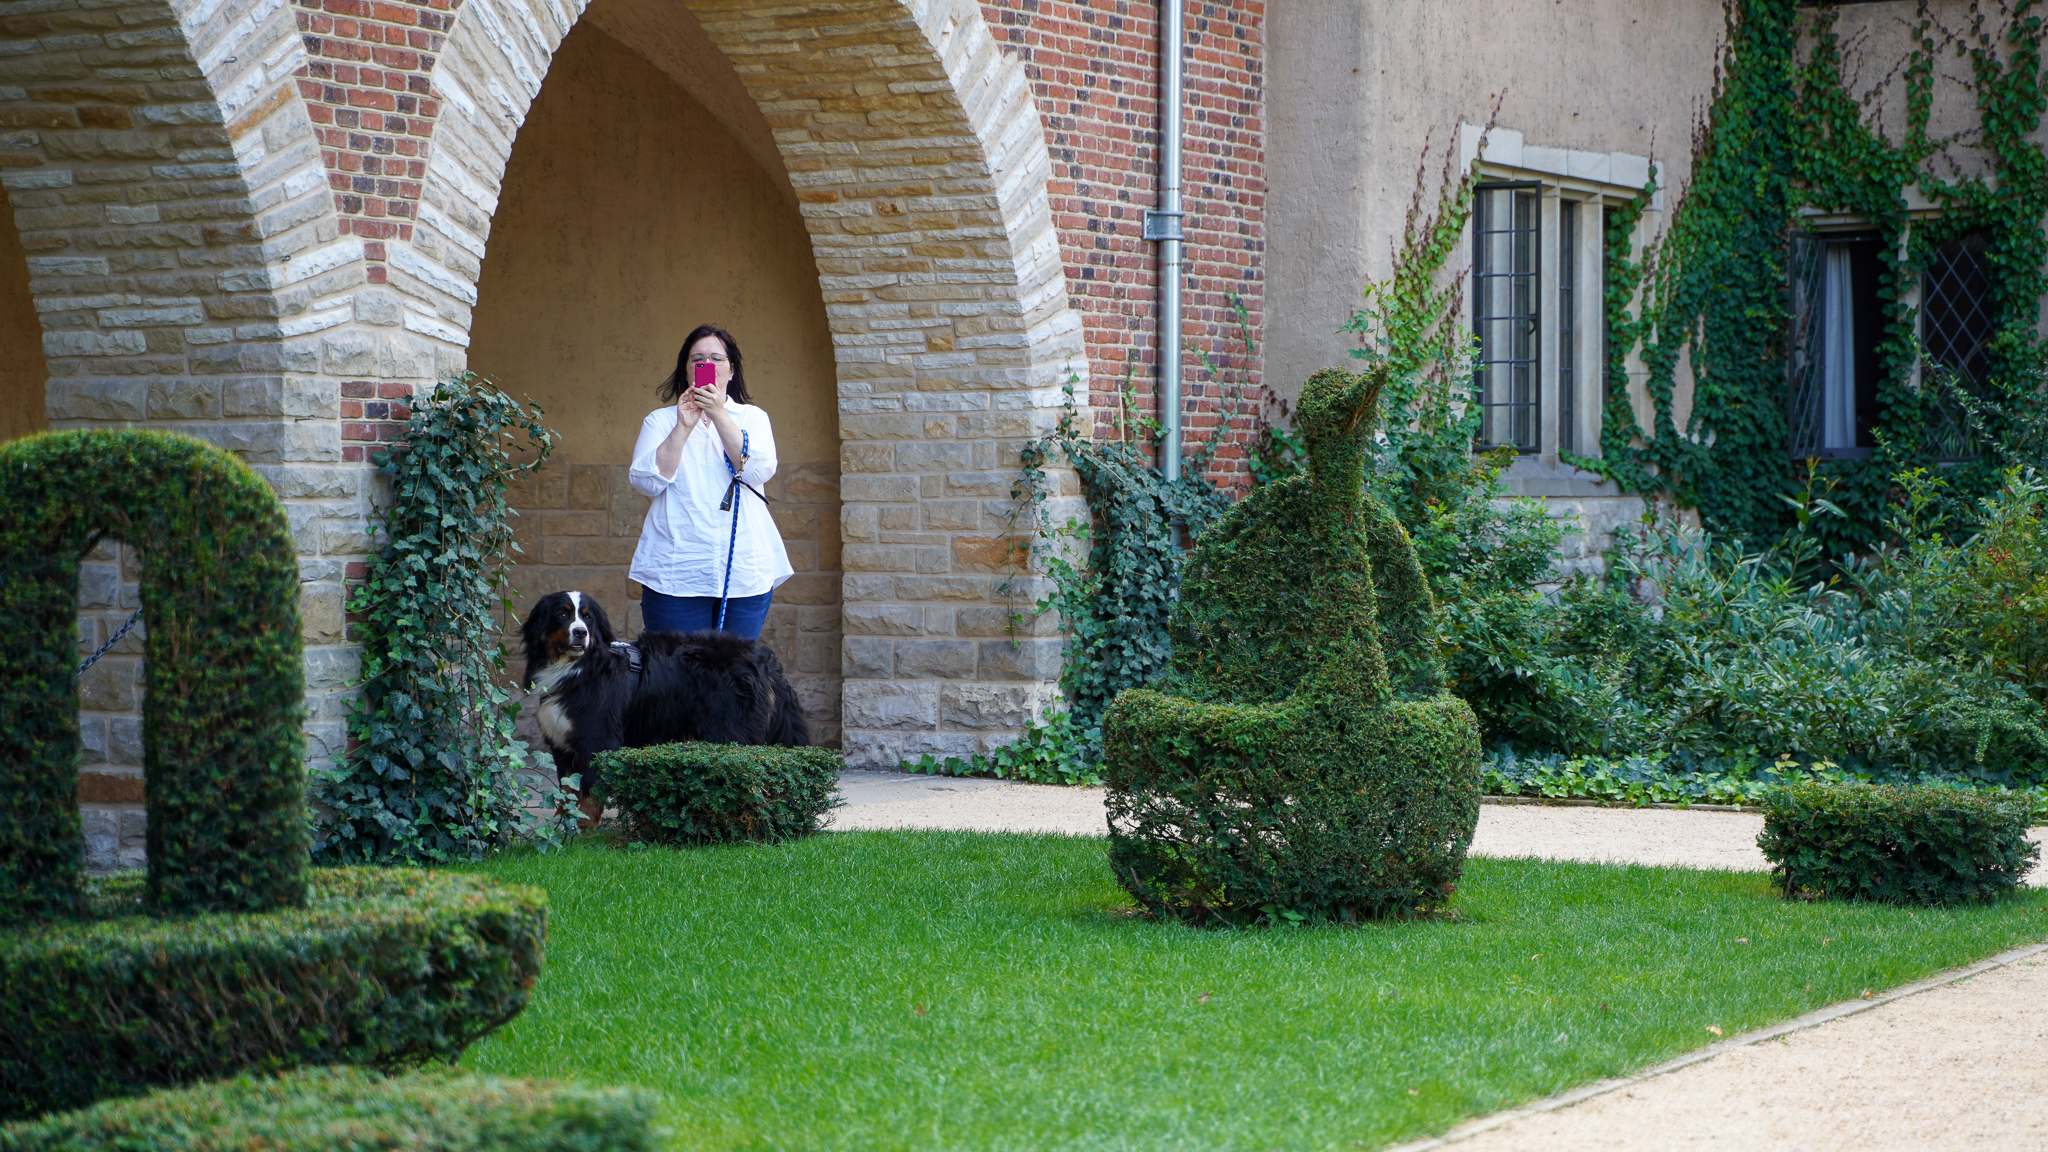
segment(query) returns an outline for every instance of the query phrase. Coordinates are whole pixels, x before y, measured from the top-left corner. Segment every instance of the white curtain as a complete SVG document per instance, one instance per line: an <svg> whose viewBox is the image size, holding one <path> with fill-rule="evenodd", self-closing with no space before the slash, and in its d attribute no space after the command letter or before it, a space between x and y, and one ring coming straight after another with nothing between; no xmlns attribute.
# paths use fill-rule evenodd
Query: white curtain
<svg viewBox="0 0 2048 1152"><path fill-rule="evenodd" d="M1856 447L1853 294L1851 247L1845 244L1831 244L1826 247L1823 274L1823 304L1821 366L1822 401L1820 446L1828 449Z"/></svg>

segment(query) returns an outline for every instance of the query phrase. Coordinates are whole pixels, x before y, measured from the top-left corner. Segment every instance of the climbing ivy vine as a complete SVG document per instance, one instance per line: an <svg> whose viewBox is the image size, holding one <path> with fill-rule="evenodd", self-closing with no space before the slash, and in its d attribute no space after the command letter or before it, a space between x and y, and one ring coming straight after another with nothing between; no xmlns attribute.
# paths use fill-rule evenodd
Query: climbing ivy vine
<svg viewBox="0 0 2048 1152"><path fill-rule="evenodd" d="M1834 8L1801 9L1791 0L1730 0L1727 42L1706 120L1695 136L1690 183L1666 233L1638 264L1628 260L1628 245L1650 192L1609 218L1607 312L1610 337L1601 460L1574 460L1636 491L1666 494L1699 510L1704 527L1722 535L1771 540L1790 522L1794 494L1818 482L1848 514L1828 527L1836 551L1863 551L1876 542L1896 474L1945 461L1925 430L1942 424L1952 403L1965 409L1978 445L1974 460L1946 461L1952 499L1962 508L1994 488L2005 465L2048 455L2025 415L2041 385L2044 354L2037 327L2047 259L2048 173L2035 135L2047 104L2041 57L2043 23L2037 0L1973 4L1965 28L1942 27L1924 1L1917 10L1911 53L1890 81L1860 95L1849 92ZM1790 453L1786 364L1792 332L1787 255L1801 211L1860 218L1879 238L1884 316L1873 452L1862 458L1795 460ZM1945 242L1973 232L1986 233L1994 328L1986 394L1955 396L1938 372L1923 371L1910 291ZM1938 67L1946 59L1965 64L1978 115L1974 130L1938 137L1929 134ZM1642 427L1628 393L1625 359L1633 351L1645 368L1650 427ZM1893 139L1881 127L1883 95L1896 89L1904 96L1903 126ZM1691 373L1694 401L1682 428L1672 402L1681 367ZM1908 189L1917 188L1932 210L1908 212ZM1956 161L1964 150L1982 161L1977 171Z"/></svg>
<svg viewBox="0 0 2048 1152"><path fill-rule="evenodd" d="M380 531L385 540L349 603L362 649L361 704L348 719L352 746L344 761L318 778L314 858L327 863L439 863L476 858L518 839L552 847L574 830L569 797L551 785L530 789L517 775L528 766L526 746L513 729L518 706L505 685L499 613L512 611L506 559L519 551L508 522L507 488L545 463L557 439L537 406L513 399L483 376L462 372L414 401L404 443L376 455L373 462L392 480L392 498Z"/></svg>

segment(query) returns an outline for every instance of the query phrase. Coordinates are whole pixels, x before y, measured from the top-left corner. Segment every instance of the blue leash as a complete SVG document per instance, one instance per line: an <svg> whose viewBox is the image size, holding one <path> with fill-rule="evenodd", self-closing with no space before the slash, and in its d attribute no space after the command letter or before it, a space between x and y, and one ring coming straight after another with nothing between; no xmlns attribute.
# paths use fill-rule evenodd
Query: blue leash
<svg viewBox="0 0 2048 1152"><path fill-rule="evenodd" d="M738 471L729 458L721 454L727 465L731 480L725 499L725 504L731 506L732 518L728 547L728 555L716 628L722 631L725 623L736 542L737 522L739 515L739 502L737 498L737 491L741 483ZM743 430L742 462L749 456L749 435Z"/></svg>

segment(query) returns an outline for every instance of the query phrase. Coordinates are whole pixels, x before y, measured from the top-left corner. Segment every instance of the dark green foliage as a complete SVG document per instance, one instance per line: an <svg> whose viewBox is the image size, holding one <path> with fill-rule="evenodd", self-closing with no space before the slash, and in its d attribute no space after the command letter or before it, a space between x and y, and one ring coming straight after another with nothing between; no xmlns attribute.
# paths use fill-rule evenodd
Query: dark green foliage
<svg viewBox="0 0 2048 1152"><path fill-rule="evenodd" d="M1788 894L1915 904L1942 904L1993 897L2013 891L2039 859L2040 849L2026 837L2032 805L2025 799L1952 788L1803 783L1772 790L1762 799L1767 821L1758 842Z"/></svg>
<svg viewBox="0 0 2048 1152"><path fill-rule="evenodd" d="M90 921L23 926L0 937L0 986L13 991L0 1001L0 1118L81 1106L96 1099L234 1074L330 1063L397 1065L457 1057L466 1045L522 1010L541 965L546 923L544 894L475 877L407 870L315 869L306 908L244 915L154 919L143 915L141 882L125 875L89 887Z"/></svg>
<svg viewBox="0 0 2048 1152"><path fill-rule="evenodd" d="M832 794L843 765L842 754L830 749L688 743L680 743L602 753L594 765L633 837L663 845L690 845L735 841L778 842L817 832L822 818L835 804Z"/></svg>
<svg viewBox="0 0 2048 1152"><path fill-rule="evenodd" d="M102 535L124 541L139 551L146 640L144 756L149 801L147 907L157 914L278 909L303 903L306 881L302 704L304 692L296 552L285 515L270 488L235 457L191 438L158 432L47 433L0 446L0 614L11 639L0 651L0 924L83 915L78 789L77 580L79 559Z"/></svg>
<svg viewBox="0 0 2048 1152"><path fill-rule="evenodd" d="M1113 872L1134 896L1156 913L1207 923L1346 919L1435 908L1453 892L1478 816L1479 730L1468 706L1443 692L1443 671L1435 653L1430 590L1404 530L1363 484L1380 395L1394 368L1383 364L1364 377L1327 369L1306 382L1295 420L1309 458L1307 472L1256 489L1201 538L1189 562L1172 620L1172 672L1162 691L1132 690L1120 696L1103 721Z"/></svg>
<svg viewBox="0 0 2048 1152"><path fill-rule="evenodd" d="M566 813L570 804L551 786L532 796L516 773L527 765L527 748L513 729L518 706L505 686L500 612L511 612L505 558L518 552L508 521L507 486L545 462L556 440L537 407L515 401L483 377L468 373L439 382L432 395L415 400L404 444L380 454L374 460L394 484L383 530L386 540L350 605L361 618L363 708L350 718L356 746L345 763L318 784L324 811L316 831L315 854L325 862L435 862L476 858L517 838L552 846L569 831L569 817L537 817L527 808ZM525 464L512 461L522 447L532 451Z"/></svg>
<svg viewBox="0 0 2048 1152"><path fill-rule="evenodd" d="M1788 0L1737 0L1729 5L1729 39L1705 126L1696 136L1691 178L1666 234L1640 264L1626 258L1639 207L1616 214L1608 234L1609 385L1599 460L1574 460L1636 491L1667 493L1698 512L1710 532L1757 542L1775 539L1793 520L1786 501L1814 474L1831 483L1846 517L1821 523L1827 558L1878 543L1894 475L1957 455L1955 440L1966 424L1974 458L1949 465L1959 507L1995 489L2001 465L2048 460L2048 429L2028 414L2038 407L2044 360L2037 315L2048 281L2048 163L2036 138L2048 100L2040 56L2044 24L2036 0L1970 4L1966 27L1942 28L1922 4L1907 60L1866 92L1849 91L1833 6L1805 7ZM1883 313L1874 451L1862 458L1795 462L1788 441L1786 364L1790 341L1787 259L1798 213L1860 216L1881 239ZM1959 397L1922 365L1910 298L1941 243L1974 232L1985 232L1994 321L1985 394ZM1966 79L1977 100L1977 125L1952 137L1929 136L1936 69ZM1639 348L1652 410L1649 428L1640 427L1626 392L1625 359ZM1674 382L1684 360L1696 384L1689 422L1680 428L1673 415ZM1877 127L1887 98L1905 105L1901 135L1889 139ZM1907 216L1908 187L1930 200L1939 211ZM1625 308L1639 281L1645 290L1633 320ZM1959 147L1975 154L1958 165Z"/></svg>
<svg viewBox="0 0 2048 1152"><path fill-rule="evenodd" d="M651 1124L655 1109L653 1094L631 1089L602 1089L436 1071L389 1077L356 1069L315 1069L272 1077L250 1077L103 1103L83 1110L0 1127L0 1152L249 1152L274 1149L295 1152L653 1152L659 1145Z"/></svg>
<svg viewBox="0 0 2048 1152"><path fill-rule="evenodd" d="M957 769L1059 783L1097 783L1102 714L1122 689L1149 683L1165 671L1172 649L1166 632L1185 557L1181 536L1198 536L1228 505L1228 497L1205 478L1206 464L1222 441L1218 436L1185 462L1180 479L1169 483L1150 458L1158 436L1157 424L1134 416L1128 391L1119 436L1095 440L1080 427L1070 380L1066 387L1068 403L1052 435L1027 443L1020 451L1022 473L1012 495L1035 522L1033 554L1052 581L1053 591L1036 604L1037 613L1057 613L1067 640L1060 685L1066 716L1034 727L1022 742L1026 747L956 764ZM1092 522L1050 523L1043 505L1051 493L1043 469L1062 457L1076 470ZM1073 544L1088 542L1085 565L1072 563ZM946 764L928 766L944 773Z"/></svg>

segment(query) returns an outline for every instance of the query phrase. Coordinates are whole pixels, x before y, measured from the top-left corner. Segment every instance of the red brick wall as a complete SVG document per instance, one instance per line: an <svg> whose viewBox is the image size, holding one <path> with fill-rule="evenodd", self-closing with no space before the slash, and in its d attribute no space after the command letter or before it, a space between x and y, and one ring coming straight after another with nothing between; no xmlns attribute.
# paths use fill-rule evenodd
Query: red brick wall
<svg viewBox="0 0 2048 1152"><path fill-rule="evenodd" d="M1156 206L1158 127L1158 6L1103 0L983 0L984 15L998 43L1019 55L1033 81L1052 159L1051 206L1061 241L1072 304L1083 316L1094 402L1102 416L1097 434L1106 434L1127 371L1149 415L1158 366L1156 246L1142 239L1142 212ZM1220 371L1213 379L1197 354L1186 354L1183 365L1186 438L1190 449L1214 435L1218 426L1261 382L1258 359L1247 354L1229 296L1241 297L1254 335L1262 326L1263 172L1263 0L1190 4L1183 14L1187 33L1182 183L1184 220L1183 338L1208 355ZM1240 451L1225 449L1213 470L1225 477L1243 471ZM1239 441L1248 433L1249 420L1239 416L1228 434Z"/></svg>

